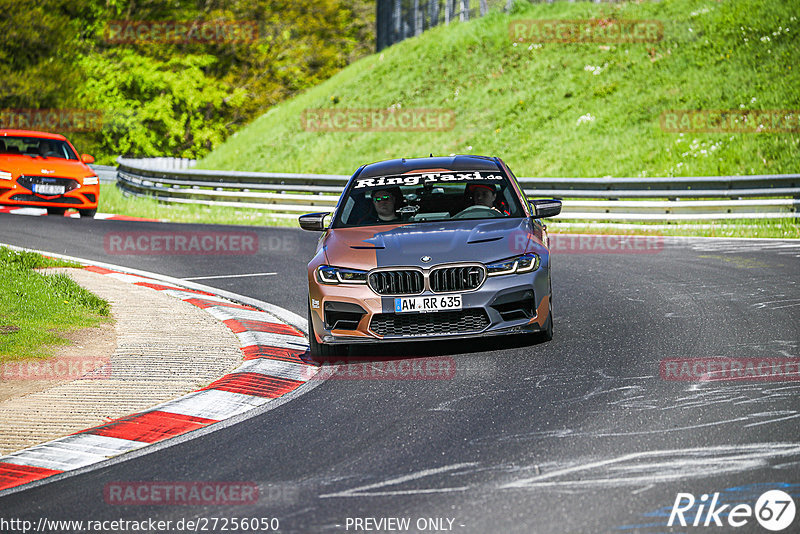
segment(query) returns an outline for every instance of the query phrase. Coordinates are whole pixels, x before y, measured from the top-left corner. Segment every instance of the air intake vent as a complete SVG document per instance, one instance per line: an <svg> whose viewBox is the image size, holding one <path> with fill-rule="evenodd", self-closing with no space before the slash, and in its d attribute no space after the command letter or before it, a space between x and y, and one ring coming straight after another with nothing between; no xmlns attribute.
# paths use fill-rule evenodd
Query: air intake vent
<svg viewBox="0 0 800 534"><path fill-rule="evenodd" d="M406 337L457 334L475 333L480 332L489 326L490 321L485 311L481 309L469 309L465 310L414 314L375 314L371 320L370 329L377 334L383 336L399 336Z"/></svg>
<svg viewBox="0 0 800 534"><path fill-rule="evenodd" d="M465 291L476 289L483 283L485 276L485 271L480 267L474 266L465 266L438 268L431 271L429 278L431 290L438 293L446 292Z"/></svg>
<svg viewBox="0 0 800 534"><path fill-rule="evenodd" d="M17 183L26 189L33 190L34 184L41 185L59 185L64 187L66 192L68 192L78 188L80 185L78 181L73 179L56 177L29 175L23 175L18 178Z"/></svg>
<svg viewBox="0 0 800 534"><path fill-rule="evenodd" d="M398 270L396 271L379 271L371 273L368 280L370 287L377 293L383 295L412 295L421 293L424 288L424 278L422 272L415 270Z"/></svg>

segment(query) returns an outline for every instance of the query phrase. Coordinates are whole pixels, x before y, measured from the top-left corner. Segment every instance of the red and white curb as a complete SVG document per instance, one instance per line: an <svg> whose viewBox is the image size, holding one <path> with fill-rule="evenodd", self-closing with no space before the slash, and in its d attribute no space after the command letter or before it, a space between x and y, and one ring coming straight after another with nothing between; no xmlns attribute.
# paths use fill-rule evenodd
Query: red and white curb
<svg viewBox="0 0 800 534"><path fill-rule="evenodd" d="M9 213L17 215L42 216L47 215L47 208L29 207L0 206L0 213ZM153 219L120 215L104 213L97 213L93 219L107 220L130 221L139 221L160 222L156 219ZM73 212L64 214L65 217L74 218L80 218L79 213Z"/></svg>
<svg viewBox="0 0 800 534"><path fill-rule="evenodd" d="M149 287L200 307L229 327L239 339L244 360L240 367L201 389L136 414L131 415L61 438L0 457L0 491L12 488L102 462L114 457L221 422L260 407L298 389L319 372L320 365L305 358L308 346L305 336L298 328L253 306L233 303L210 292L192 289L154 279L96 266L86 266L88 270L139 286Z"/></svg>

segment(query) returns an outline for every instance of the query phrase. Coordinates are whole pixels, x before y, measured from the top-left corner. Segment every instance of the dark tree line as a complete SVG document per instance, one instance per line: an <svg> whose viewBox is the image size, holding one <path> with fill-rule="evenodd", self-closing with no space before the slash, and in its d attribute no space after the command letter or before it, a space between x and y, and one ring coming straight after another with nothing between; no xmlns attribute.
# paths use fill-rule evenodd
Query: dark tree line
<svg viewBox="0 0 800 534"><path fill-rule="evenodd" d="M143 0L0 0L0 73L5 81L0 88L0 110L59 109L99 110L103 115L103 128L97 131L70 134L82 151L92 151L105 160L114 155L201 157L234 131L279 102L327 78L356 59L374 51L375 4L370 0L203 0L168 2ZM154 21L179 21L203 24L248 24L257 28L256 38L243 41L194 41L187 39L118 43L109 38L109 28L117 21L145 26Z"/></svg>

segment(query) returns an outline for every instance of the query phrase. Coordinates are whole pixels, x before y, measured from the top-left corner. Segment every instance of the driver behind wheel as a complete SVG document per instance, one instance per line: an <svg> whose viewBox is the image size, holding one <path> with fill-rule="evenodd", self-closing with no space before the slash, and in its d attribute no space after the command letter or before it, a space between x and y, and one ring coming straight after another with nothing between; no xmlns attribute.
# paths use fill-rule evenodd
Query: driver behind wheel
<svg viewBox="0 0 800 534"><path fill-rule="evenodd" d="M497 195L493 185L483 184L470 184L467 189L468 195L474 206L482 206L494 209L499 212L494 205Z"/></svg>

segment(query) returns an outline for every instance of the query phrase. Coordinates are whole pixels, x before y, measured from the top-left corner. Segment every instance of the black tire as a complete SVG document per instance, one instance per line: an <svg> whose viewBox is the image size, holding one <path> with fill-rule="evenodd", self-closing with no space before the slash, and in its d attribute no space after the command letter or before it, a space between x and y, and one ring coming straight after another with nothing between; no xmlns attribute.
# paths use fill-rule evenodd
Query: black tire
<svg viewBox="0 0 800 534"><path fill-rule="evenodd" d="M543 330L540 335L540 340L543 342L547 342L553 340L553 317L552 294L552 284L550 281L549 290L549 311L548 318L545 324L545 328Z"/></svg>
<svg viewBox="0 0 800 534"><path fill-rule="evenodd" d="M66 212L66 208L51 207L47 207L47 214L50 215L63 216Z"/></svg>
<svg viewBox="0 0 800 534"><path fill-rule="evenodd" d="M79 210L79 211L81 218L94 218L97 212L97 209L86 209L84 210Z"/></svg>
<svg viewBox="0 0 800 534"><path fill-rule="evenodd" d="M349 347L346 345L334 345L324 344L317 342L314 331L311 313L309 305L307 310L308 326L309 352L311 357L328 358L346 356L349 352Z"/></svg>

